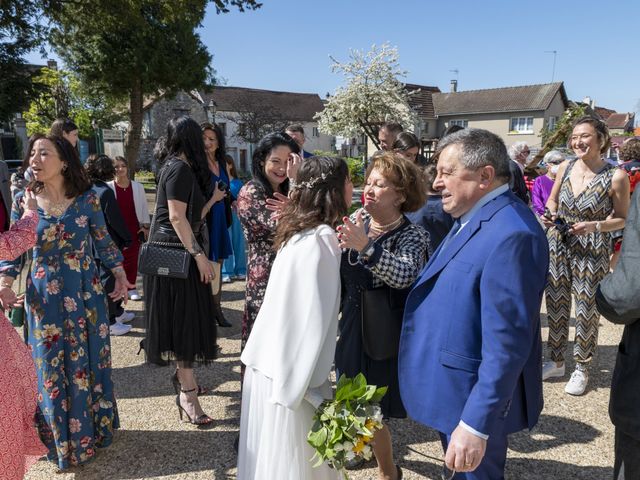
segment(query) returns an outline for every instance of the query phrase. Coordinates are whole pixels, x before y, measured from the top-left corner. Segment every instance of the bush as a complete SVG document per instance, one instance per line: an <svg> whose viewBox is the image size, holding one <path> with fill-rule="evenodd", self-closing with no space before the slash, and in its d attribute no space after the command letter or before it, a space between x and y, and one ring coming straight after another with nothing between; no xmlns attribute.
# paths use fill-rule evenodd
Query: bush
<svg viewBox="0 0 640 480"><path fill-rule="evenodd" d="M349 157L345 159L348 165L349 170L349 174L352 182L356 187L361 186L364 182L364 177L365 171L364 160L357 158Z"/></svg>

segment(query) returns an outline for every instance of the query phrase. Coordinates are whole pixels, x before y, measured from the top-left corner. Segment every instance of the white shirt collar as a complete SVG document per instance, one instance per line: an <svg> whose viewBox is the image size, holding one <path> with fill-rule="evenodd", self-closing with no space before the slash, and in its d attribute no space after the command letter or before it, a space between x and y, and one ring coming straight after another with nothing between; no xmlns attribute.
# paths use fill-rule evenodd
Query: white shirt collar
<svg viewBox="0 0 640 480"><path fill-rule="evenodd" d="M461 216L459 220L461 224L459 231L468 223L475 213L492 200L509 190L509 185L510 184L506 183L489 192L479 199L477 203L466 213Z"/></svg>

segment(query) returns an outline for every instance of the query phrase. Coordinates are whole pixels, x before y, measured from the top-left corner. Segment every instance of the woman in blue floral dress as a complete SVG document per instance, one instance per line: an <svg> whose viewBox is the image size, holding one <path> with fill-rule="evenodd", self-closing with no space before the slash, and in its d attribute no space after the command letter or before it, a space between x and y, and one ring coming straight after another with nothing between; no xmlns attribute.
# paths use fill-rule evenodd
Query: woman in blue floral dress
<svg viewBox="0 0 640 480"><path fill-rule="evenodd" d="M111 375L111 359L108 318L105 295L91 252L91 241L95 245L102 263L111 268L117 280L111 298L125 297L129 287L122 265L122 256L108 234L97 195L92 191L76 152L66 140L55 137L35 136L30 143L30 154L24 165L33 169L35 180L29 185L37 197L40 218L37 229L37 242L30 262L31 266L26 288L25 307L28 323L28 342L36 365L38 381L38 402L37 423L40 436L49 451L47 457L63 469L86 462L94 456L97 448L110 446L114 431L119 425ZM0 284L10 284L17 275L18 262L1 262L0 267ZM22 214L19 197L13 205L12 220L20 218Z"/></svg>

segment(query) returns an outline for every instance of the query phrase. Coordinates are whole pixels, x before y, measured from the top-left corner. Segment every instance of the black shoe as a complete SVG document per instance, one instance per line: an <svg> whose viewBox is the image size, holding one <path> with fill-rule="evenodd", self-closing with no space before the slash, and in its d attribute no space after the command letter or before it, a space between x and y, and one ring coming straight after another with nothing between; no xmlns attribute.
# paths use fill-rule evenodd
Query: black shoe
<svg viewBox="0 0 640 480"><path fill-rule="evenodd" d="M216 317L216 318L218 326L223 327L230 327L233 325L222 315L220 315Z"/></svg>

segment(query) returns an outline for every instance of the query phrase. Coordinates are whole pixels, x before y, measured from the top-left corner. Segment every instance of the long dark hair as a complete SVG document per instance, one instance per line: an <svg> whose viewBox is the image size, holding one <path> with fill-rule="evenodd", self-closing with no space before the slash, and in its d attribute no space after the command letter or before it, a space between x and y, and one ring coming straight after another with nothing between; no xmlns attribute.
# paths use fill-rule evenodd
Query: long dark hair
<svg viewBox="0 0 640 480"><path fill-rule="evenodd" d="M272 150L280 146L286 146L290 148L294 154L301 152L298 145L287 133L276 132L267 135L261 139L252 157L252 172L254 180L257 180L265 189L268 197L272 196L274 192L272 187L265 174L265 166L266 160ZM280 193L287 195L289 187L289 180L287 179L280 184Z"/></svg>
<svg viewBox="0 0 640 480"><path fill-rule="evenodd" d="M277 226L273 248L278 249L297 233L324 224L334 227L338 225L348 210L347 202L344 197L345 184L349 174L346 162L339 158L315 156L305 159L298 171L296 183L290 194L290 201L283 210Z"/></svg>
<svg viewBox="0 0 640 480"><path fill-rule="evenodd" d="M173 119L168 122L167 129L167 138L166 145L168 156L179 156L183 153L186 158L187 163L191 166L197 182L203 195L207 198L209 197L211 188L211 178L208 166L207 159L202 136L202 131L198 123L186 115Z"/></svg>
<svg viewBox="0 0 640 480"><path fill-rule="evenodd" d="M39 140L45 139L51 142L54 146L58 154L60 159L67 166L62 171L65 193L66 198L72 199L85 192L91 187L91 183L80 161L77 150L65 139L57 136L51 135L35 134L30 137L27 153L23 161L23 168L26 170L30 165L30 160L35 143ZM44 187L44 183L34 180L27 186L36 194L42 193Z"/></svg>
<svg viewBox="0 0 640 480"><path fill-rule="evenodd" d="M64 133L69 133L73 131L78 129L77 125L71 120L68 118L58 118L52 123L50 130L50 134L56 136L62 137Z"/></svg>
<svg viewBox="0 0 640 480"><path fill-rule="evenodd" d="M215 160L219 163L221 167L226 165L226 140L221 128L218 124L205 122L201 124L203 134L207 130L211 130L216 134L218 145L218 147L215 153Z"/></svg>

